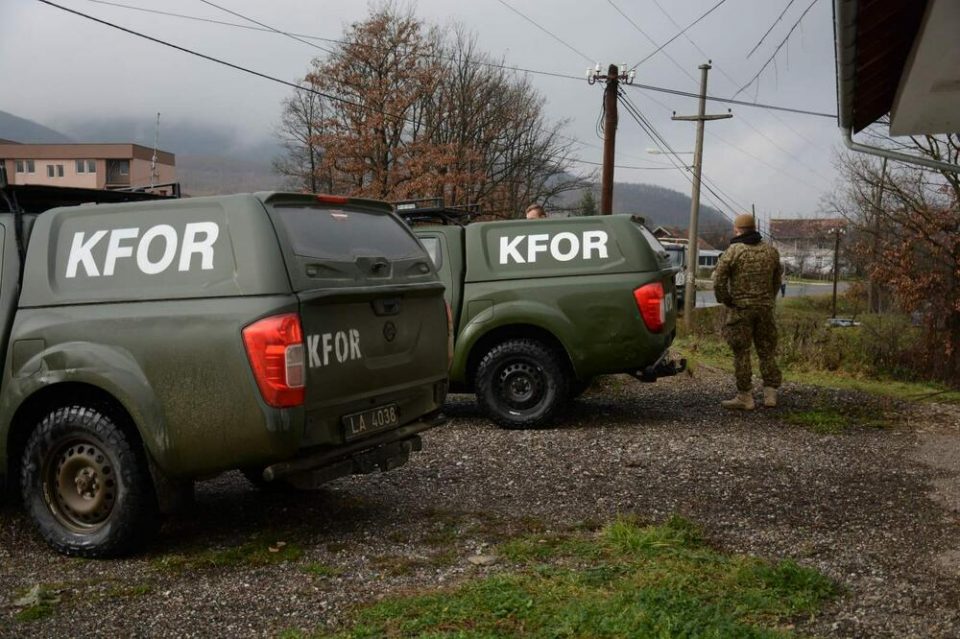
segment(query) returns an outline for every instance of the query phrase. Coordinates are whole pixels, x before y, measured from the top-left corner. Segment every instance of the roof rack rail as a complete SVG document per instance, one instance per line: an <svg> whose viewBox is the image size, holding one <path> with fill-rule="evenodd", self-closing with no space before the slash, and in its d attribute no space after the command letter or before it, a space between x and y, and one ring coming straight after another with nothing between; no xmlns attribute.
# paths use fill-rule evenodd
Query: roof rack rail
<svg viewBox="0 0 960 639"><path fill-rule="evenodd" d="M462 225L466 224L475 216L481 214L480 204L456 205L446 206L442 197L434 197L397 201L393 203L396 214L410 226L418 223L439 222L445 225L451 224Z"/></svg>

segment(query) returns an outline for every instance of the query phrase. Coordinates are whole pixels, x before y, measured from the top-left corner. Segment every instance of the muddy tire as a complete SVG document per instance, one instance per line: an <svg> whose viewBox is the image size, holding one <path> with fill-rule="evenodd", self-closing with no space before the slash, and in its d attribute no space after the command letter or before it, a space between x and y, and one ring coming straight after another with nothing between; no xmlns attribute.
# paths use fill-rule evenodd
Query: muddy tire
<svg viewBox="0 0 960 639"><path fill-rule="evenodd" d="M67 555L97 558L119 556L137 550L153 536L159 523L158 509L145 454L138 441L133 441L106 410L80 405L72 405L55 409L43 418L29 437L22 458L21 489L25 507L45 541L57 551Z"/></svg>
<svg viewBox="0 0 960 639"><path fill-rule="evenodd" d="M497 345L484 356L478 365L475 380L478 404L485 414L501 427L511 429L535 428L545 425L555 418L567 397L569 380L560 355L553 349L538 341L530 339L514 339Z"/></svg>

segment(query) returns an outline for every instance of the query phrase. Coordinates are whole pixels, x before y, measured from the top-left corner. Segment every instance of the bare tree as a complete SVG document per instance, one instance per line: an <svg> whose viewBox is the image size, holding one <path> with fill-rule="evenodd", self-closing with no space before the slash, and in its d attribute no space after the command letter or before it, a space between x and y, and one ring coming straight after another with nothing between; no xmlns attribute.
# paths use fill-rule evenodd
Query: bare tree
<svg viewBox="0 0 960 639"><path fill-rule="evenodd" d="M320 143L325 107L322 97L317 93L317 87L308 80L302 83L302 88L297 90L289 97L284 100L282 113L278 133L285 151L282 156L274 160L274 170L285 177L292 188L314 193L323 190L327 191L332 190L329 174L325 175L319 170L323 157L323 150Z"/></svg>
<svg viewBox="0 0 960 639"><path fill-rule="evenodd" d="M913 313L923 324L928 370L955 383L960 377L960 178L956 173L935 171L908 164L889 162L886 172L881 170L881 161L866 156L846 154L838 160L846 185L833 202L854 225L858 237L851 251L869 278L887 290L904 312ZM882 143L901 150L908 149L934 159L956 163L960 157L960 135L910 137L909 142L888 140L875 130L867 133Z"/></svg>
<svg viewBox="0 0 960 639"><path fill-rule="evenodd" d="M312 122L313 134L300 122L301 135L292 139L310 139L319 151L316 165L310 165L304 156L288 153L285 160L301 170L288 169L287 173L325 175L332 191L389 199L442 196L451 204L479 203L488 216L517 217L529 202L538 201L549 207L553 198L583 186L586 180L572 175L572 142L560 134L563 123L548 123L542 110L542 98L525 77L504 68L477 49L475 39L458 28L447 34L418 20L410 10L399 10L394 4L383 4L364 21L350 25L341 44L328 59L315 59L306 80L333 99L320 97L319 117ZM285 113L293 111L291 120L295 125L302 108L288 102Z"/></svg>

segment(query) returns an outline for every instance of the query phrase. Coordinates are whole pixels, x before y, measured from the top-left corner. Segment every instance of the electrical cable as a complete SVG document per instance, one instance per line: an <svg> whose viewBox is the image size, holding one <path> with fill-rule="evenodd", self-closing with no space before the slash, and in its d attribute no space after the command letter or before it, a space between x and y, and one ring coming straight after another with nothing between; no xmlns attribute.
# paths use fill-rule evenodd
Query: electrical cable
<svg viewBox="0 0 960 639"><path fill-rule="evenodd" d="M608 4L614 9L632 26L642 35L655 47L659 46L657 42L617 5L611 0L607 0ZM685 75L693 82L696 83L694 76L687 70L671 55L664 50L664 55Z"/></svg>
<svg viewBox="0 0 960 639"><path fill-rule="evenodd" d="M196 21L249 30L276 33L275 31L241 24L158 10L132 6L106 0L85 0L89 2L129 10L137 11L188 20ZM707 95L706 100L770 110L776 110L800 114L836 119L838 115L834 114L768 104L723 98ZM472 64L516 72L570 80L583 81L583 77L574 75L482 61L476 61ZM700 98L697 93L650 85L634 85L633 86L647 90L693 98ZM318 36L289 32L294 36L343 45L350 44L346 41ZM51 3L46 3L90 19L100 21L98 18ZM376 45L363 45L373 47Z"/></svg>
<svg viewBox="0 0 960 639"><path fill-rule="evenodd" d="M777 54L787 42L794 31L800 24L803 19L819 0L813 0L800 16L768 59L760 69L749 82L742 86L733 96L734 98L756 81L771 62L775 59Z"/></svg>
<svg viewBox="0 0 960 639"><path fill-rule="evenodd" d="M763 35L753 48L747 54L746 58L749 58L762 44L765 39L782 19L786 13L796 0L790 0L785 7L773 23Z"/></svg>
<svg viewBox="0 0 960 639"><path fill-rule="evenodd" d="M513 7L504 0L497 0L500 4L521 17L528 22L567 48L583 58L589 63L594 62L590 58L565 41L554 34L529 17Z"/></svg>
<svg viewBox="0 0 960 639"><path fill-rule="evenodd" d="M690 169L685 166L677 154L665 139L630 100L621 92L620 101L631 116L650 138L653 143L660 149L689 182L693 185L693 178L688 173ZM732 211L737 210L713 189L709 184L704 184L704 176L701 168L700 178L702 188L715 198L714 202L717 206L717 211L732 222L733 218L723 210L725 206ZM672 159L676 157L677 163Z"/></svg>
<svg viewBox="0 0 960 639"><path fill-rule="evenodd" d="M655 55L675 40L684 34L688 30L694 26L727 1L725 0L720 0L704 13L676 34L634 65L631 70L636 68L641 64Z"/></svg>
<svg viewBox="0 0 960 639"><path fill-rule="evenodd" d="M199 1L229 14L247 21L264 28L272 32L283 35L296 41L303 43L332 55L334 52L330 49L326 48L304 39L296 35L277 29L240 13L227 8L208 0L199 0Z"/></svg>

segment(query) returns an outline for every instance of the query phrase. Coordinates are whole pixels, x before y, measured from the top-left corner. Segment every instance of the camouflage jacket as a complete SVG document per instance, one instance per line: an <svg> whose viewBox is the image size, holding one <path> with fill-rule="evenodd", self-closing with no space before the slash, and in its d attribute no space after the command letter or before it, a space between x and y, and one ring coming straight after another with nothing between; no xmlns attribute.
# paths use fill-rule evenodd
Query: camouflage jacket
<svg viewBox="0 0 960 639"><path fill-rule="evenodd" d="M733 243L722 255L717 264L714 274L714 289L716 300L725 306L737 308L752 308L773 307L782 280L782 269L779 253L774 247L762 242L753 243Z"/></svg>

